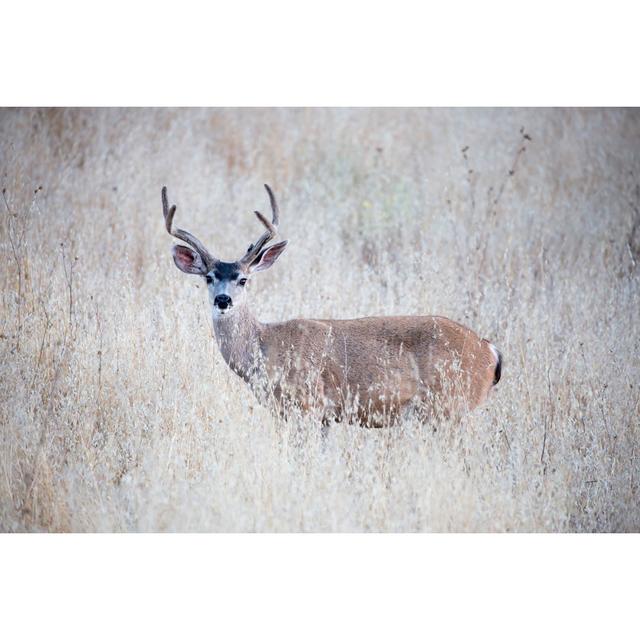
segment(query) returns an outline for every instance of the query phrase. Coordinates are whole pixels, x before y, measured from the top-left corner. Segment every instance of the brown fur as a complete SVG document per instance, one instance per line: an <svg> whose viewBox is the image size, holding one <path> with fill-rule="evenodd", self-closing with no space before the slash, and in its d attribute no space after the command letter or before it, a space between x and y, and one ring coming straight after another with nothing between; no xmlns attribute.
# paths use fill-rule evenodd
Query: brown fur
<svg viewBox="0 0 640 640"><path fill-rule="evenodd" d="M441 316L373 317L348 320L322 320L298 319L269 324L260 323L246 310L238 310L235 315L215 322L216 336L223 355L233 370L255 387L268 388L278 401L294 401L307 411L319 411L322 417L341 419L352 415L365 424L380 425L411 407L421 407L432 411L438 406L447 414L460 409L473 409L485 400L493 384L497 361L489 343L464 326Z"/></svg>

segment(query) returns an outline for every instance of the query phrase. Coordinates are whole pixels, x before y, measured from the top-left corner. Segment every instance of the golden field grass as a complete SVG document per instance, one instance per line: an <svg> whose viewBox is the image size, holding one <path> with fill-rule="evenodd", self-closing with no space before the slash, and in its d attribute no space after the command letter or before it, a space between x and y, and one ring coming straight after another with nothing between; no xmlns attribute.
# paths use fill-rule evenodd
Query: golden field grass
<svg viewBox="0 0 640 640"><path fill-rule="evenodd" d="M640 110L365 109L79 110L4 109L0 111L1 208L0 233L0 531L639 531L640 523ZM262 183L272 184L281 206L281 235L290 246L274 268L258 277L252 300L260 319L411 314L442 314L467 325L497 345L504 355L503 378L486 404L461 420L423 423L413 417L390 429L373 430L345 424L332 425L325 438L312 418L295 415L284 421L257 404L247 387L226 367L213 340L207 295L200 280L179 273L170 256L171 239L164 230L159 190L165 183L178 207L176 222L202 239L221 259L237 259L261 231L251 211L268 209Z"/></svg>

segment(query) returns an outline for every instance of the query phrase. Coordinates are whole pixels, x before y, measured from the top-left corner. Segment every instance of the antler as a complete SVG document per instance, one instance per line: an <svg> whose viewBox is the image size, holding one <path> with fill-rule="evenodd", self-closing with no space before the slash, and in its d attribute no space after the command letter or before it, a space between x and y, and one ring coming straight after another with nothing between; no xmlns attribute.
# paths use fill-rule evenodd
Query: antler
<svg viewBox="0 0 640 640"><path fill-rule="evenodd" d="M172 224L176 209L175 203L169 209L166 185L162 187L162 193L163 214L167 231L172 236L185 242L195 249L198 253L207 267L212 269L216 259L204 246L200 241L187 231L180 229L172 230Z"/></svg>
<svg viewBox="0 0 640 640"><path fill-rule="evenodd" d="M240 262L244 264L251 264L256 258L264 246L276 236L279 222L279 209L274 194L266 183L264 186L268 194L272 211L272 221L270 222L258 211L253 211L267 230L256 242L250 245L245 255L241 258Z"/></svg>

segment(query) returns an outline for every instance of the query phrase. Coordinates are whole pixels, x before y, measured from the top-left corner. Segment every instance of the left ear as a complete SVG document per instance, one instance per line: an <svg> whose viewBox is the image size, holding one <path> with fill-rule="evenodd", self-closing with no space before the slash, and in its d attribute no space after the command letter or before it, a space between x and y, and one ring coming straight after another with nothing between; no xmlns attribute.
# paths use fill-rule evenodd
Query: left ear
<svg viewBox="0 0 640 640"><path fill-rule="evenodd" d="M267 248L260 253L257 259L250 268L250 272L254 272L263 271L271 267L284 250L287 244L286 240L275 244Z"/></svg>
<svg viewBox="0 0 640 640"><path fill-rule="evenodd" d="M183 245L173 245L172 250L173 259L177 267L182 271L189 274L206 275L207 269L200 255L195 251L190 248Z"/></svg>

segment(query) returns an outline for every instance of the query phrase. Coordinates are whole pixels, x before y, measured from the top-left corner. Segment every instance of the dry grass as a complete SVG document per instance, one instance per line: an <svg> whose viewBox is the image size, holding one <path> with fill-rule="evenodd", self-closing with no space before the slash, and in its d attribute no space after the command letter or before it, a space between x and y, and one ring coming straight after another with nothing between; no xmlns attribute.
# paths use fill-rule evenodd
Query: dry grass
<svg viewBox="0 0 640 640"><path fill-rule="evenodd" d="M639 471L640 403L640 111L618 110L1 110L0 153L4 199L0 221L0 530L13 531L627 531L640 529ZM318 424L298 416L285 422L273 417L226 367L214 344L205 291L198 280L181 275L173 265L161 215L160 186L168 184L182 224L204 239L224 260L238 257L258 230L250 210L266 206L262 182L273 184L283 209L281 229L291 245L276 267L262 276L253 300L261 319L438 313L463 322L497 344L506 357L502 381L488 403L460 423L419 424L417 419L383 431L336 424L323 440Z"/></svg>

